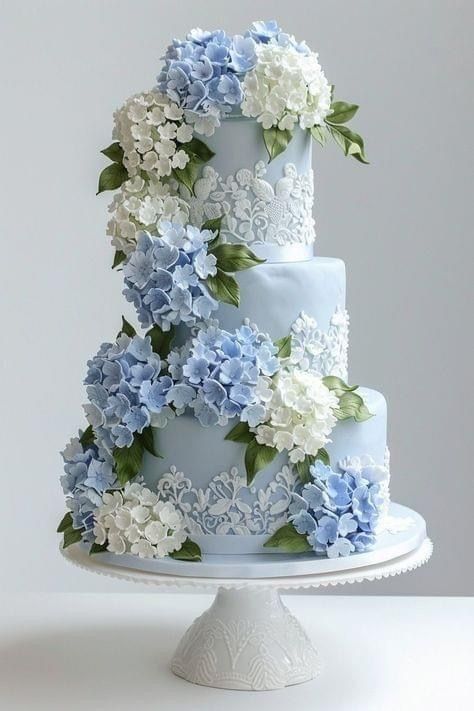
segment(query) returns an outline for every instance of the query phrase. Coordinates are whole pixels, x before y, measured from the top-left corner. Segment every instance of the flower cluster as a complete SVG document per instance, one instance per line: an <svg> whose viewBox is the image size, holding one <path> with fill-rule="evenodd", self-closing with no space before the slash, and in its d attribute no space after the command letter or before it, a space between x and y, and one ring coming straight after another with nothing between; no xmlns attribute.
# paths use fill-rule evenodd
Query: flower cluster
<svg viewBox="0 0 474 711"><path fill-rule="evenodd" d="M281 370L276 379L262 378L258 393L261 401L265 407L265 416L255 430L257 442L276 449L280 452L287 449L290 461L294 463L304 460L306 455L314 456L329 440L329 436L336 422L334 410L338 405L338 399L324 384L321 377L314 372L301 370L298 366Z"/></svg>
<svg viewBox="0 0 474 711"><path fill-rule="evenodd" d="M243 97L241 84L237 75L246 72L255 65L256 57L255 51L256 43L251 36L244 37L240 35L230 37L222 30L210 32L199 29L193 29L184 41L176 40L168 47L164 58L165 63L158 77L158 89L178 105L196 114L208 114L210 121L202 122L195 116L196 130L210 135L218 124L220 115L241 104Z"/></svg>
<svg viewBox="0 0 474 711"><path fill-rule="evenodd" d="M104 494L100 504L94 513L95 523L93 530L96 544L103 546L107 543L107 550L117 554L131 553L143 558L161 558L181 548L187 536L184 530L184 519L171 503L161 501L157 495L140 483L136 482L125 486L124 490Z"/></svg>
<svg viewBox="0 0 474 711"><path fill-rule="evenodd" d="M107 490L119 487L113 468L113 460L108 452L96 444L83 445L78 437L74 437L68 444L62 453L64 464L64 474L61 478L61 482L69 510L71 511L74 529L85 529L82 539L91 541L92 529L94 524L93 513L95 509L101 502L103 493Z"/></svg>
<svg viewBox="0 0 474 711"><path fill-rule="evenodd" d="M88 371L85 381L89 403L84 406L87 418L102 445L110 451L115 447L130 447L133 442L135 433L141 434L147 426L163 427L174 414L166 403L166 395L173 382L168 375L160 375L162 366L160 358L152 350L150 337L142 338L138 336L130 337L122 333L114 343L104 343L94 358L88 362Z"/></svg>
<svg viewBox="0 0 474 711"><path fill-rule="evenodd" d="M361 552L369 549L375 544L375 533L385 506L386 500L383 483L389 477L386 469L367 459L362 465L360 461L353 465L347 460L339 464L340 471L336 472L318 460L310 469L312 481L304 486L300 494L293 494L293 501L289 507L290 519L298 533L306 535L308 541L316 553L326 555L331 558L348 555L354 551Z"/></svg>
<svg viewBox="0 0 474 711"><path fill-rule="evenodd" d="M257 390L259 381L262 376L270 376L278 371L279 361L276 355L277 349L267 336L245 324L232 334L213 325L198 331L191 343L171 352L168 358L169 371L175 383L169 393L169 399L179 411L187 406L192 408L196 417L203 426L224 425L232 418L237 416L252 426L260 422L265 414L265 408L261 403Z"/></svg>
<svg viewBox="0 0 474 711"><path fill-rule="evenodd" d="M115 125L112 137L118 141L124 152L123 163L129 175L133 177L143 171L158 177L170 176L173 169L183 169L191 158L182 147L193 139L193 128L185 120L183 110L166 96L154 91L133 96L114 114Z"/></svg>
<svg viewBox="0 0 474 711"><path fill-rule="evenodd" d="M113 215L108 224L107 234L112 237L112 246L128 255L136 247L137 232L145 229L151 233L155 233L161 220L184 224L189 221L189 205L169 188L170 186L159 181L156 177L150 176L148 180L144 180L141 176L137 175L122 184L120 191L116 194L108 210Z"/></svg>
<svg viewBox="0 0 474 711"><path fill-rule="evenodd" d="M271 40L266 44L256 45L257 61L255 68L247 73L243 81L244 99L242 103L242 112L245 116L257 118L265 130L276 125L281 130L292 130L297 122L304 129L321 124L330 111L331 101L331 88L319 63L317 54L301 52L292 44L283 45Z"/></svg>
<svg viewBox="0 0 474 711"><path fill-rule="evenodd" d="M194 325L197 319L208 319L217 306L217 301L211 297L204 283L206 277L216 274L216 257L207 251L207 244L215 235L209 230L201 230L190 225L184 227L180 224L162 221L159 226L159 236L153 236L145 232L139 232L135 250L129 254L123 268L126 287L123 292L127 300L133 303L137 311L139 321L144 328L156 324L164 331L169 331L172 325L184 323L190 326Z"/></svg>

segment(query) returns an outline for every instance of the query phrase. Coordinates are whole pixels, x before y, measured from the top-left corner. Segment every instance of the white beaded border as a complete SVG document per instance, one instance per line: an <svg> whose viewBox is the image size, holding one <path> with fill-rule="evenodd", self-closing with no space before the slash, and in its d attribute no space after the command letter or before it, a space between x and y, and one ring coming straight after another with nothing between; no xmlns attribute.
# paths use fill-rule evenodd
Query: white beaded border
<svg viewBox="0 0 474 711"><path fill-rule="evenodd" d="M86 553L76 544L64 550L60 549L61 553L68 562L78 568L111 578L149 585L154 585L170 589L198 589L205 592L216 592L217 588L231 589L276 588L281 590L306 589L357 583L368 581L379 580L415 570L425 564L431 557L433 550L433 544L430 538L426 538L417 549L394 560L360 569L340 571L328 574L317 574L284 578L249 579L224 579L194 578L135 571L115 568L111 565L102 564Z"/></svg>

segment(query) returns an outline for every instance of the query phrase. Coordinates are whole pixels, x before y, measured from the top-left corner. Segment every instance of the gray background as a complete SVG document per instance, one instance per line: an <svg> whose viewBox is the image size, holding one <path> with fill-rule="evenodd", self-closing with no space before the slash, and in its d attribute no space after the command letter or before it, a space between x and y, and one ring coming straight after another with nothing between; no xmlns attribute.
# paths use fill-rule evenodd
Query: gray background
<svg viewBox="0 0 474 711"><path fill-rule="evenodd" d="M104 163L98 151L109 143L113 109L132 93L152 86L167 42L197 25L242 32L254 18L272 17L320 53L320 60L339 97L362 105L354 125L365 137L372 165L365 167L345 159L334 146L315 150L318 253L344 258L348 272L348 305L351 316L351 380L381 389L388 399L394 499L409 504L424 514L436 546L432 563L416 573L342 592L470 595L473 591L471 544L473 483L472 453L467 440L472 428L471 277L472 136L471 48L472 2L455 0L324 2L315 0L170 2L85 0L74 2L12 0L0 4L0 61L2 104L0 113L2 222L1 474L0 518L2 587L30 590L120 590L119 584L71 569L58 556L55 526L64 509L58 481L61 465L57 452L80 424L85 362L101 341L114 335L124 304L120 277L109 269L112 254L105 233L109 196L94 197L97 176Z"/></svg>

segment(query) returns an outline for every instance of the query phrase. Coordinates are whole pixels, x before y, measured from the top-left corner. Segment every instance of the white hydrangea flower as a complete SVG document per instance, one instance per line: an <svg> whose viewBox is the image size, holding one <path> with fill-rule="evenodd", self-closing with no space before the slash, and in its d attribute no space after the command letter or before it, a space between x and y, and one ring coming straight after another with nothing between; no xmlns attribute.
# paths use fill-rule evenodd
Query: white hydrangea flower
<svg viewBox="0 0 474 711"><path fill-rule="evenodd" d="M276 125L279 129L293 129L297 121L303 129L321 124L330 111L331 97L331 88L318 61L318 55L314 53L302 54L290 45L284 46L271 42L267 44L260 44L256 46L257 60L255 68L246 74L243 83L244 98L241 108L245 116L256 118L266 130Z"/></svg>
<svg viewBox="0 0 474 711"><path fill-rule="evenodd" d="M189 204L180 197L172 184L164 184L155 177L150 177L148 181L137 175L124 183L114 197L108 211L113 214L107 228L107 234L112 237L112 246L128 255L135 248L137 231L144 230L157 235L161 221L175 222L183 225L189 223ZM173 158L179 156L182 151L178 151Z"/></svg>
<svg viewBox="0 0 474 711"><path fill-rule="evenodd" d="M129 552L143 558L161 558L172 552L180 549L186 538L184 518L171 502L163 502L158 495L140 483L136 482L125 486L124 490L103 494L102 505L97 508L94 513L95 522L94 529L95 542L99 545L107 544L107 550L120 555Z"/></svg>
<svg viewBox="0 0 474 711"><path fill-rule="evenodd" d="M208 137L212 136L217 128L220 126L220 113L217 107L212 107L211 105L205 114L187 110L185 113L186 121L193 125L194 131L199 134Z"/></svg>
<svg viewBox="0 0 474 711"><path fill-rule="evenodd" d="M113 138L119 142L124 152L124 164L130 176L139 176L142 170L156 177L169 176L172 168L171 159L182 144L189 142L193 135L193 126L186 122L183 110L168 98L168 97L155 90L149 92L135 95L128 99L122 107L115 112ZM185 152L185 157L180 154L179 167L184 167L190 159Z"/></svg>
<svg viewBox="0 0 474 711"><path fill-rule="evenodd" d="M304 459L306 455L315 456L320 448L325 446L337 421L334 411L338 406L338 399L324 384L321 377L312 371L304 371L298 367L292 367L280 371L274 379L262 377L258 385L258 392L262 402L266 408L265 422L255 428L256 439L261 444L275 448L280 452L287 449L291 463L295 463Z"/></svg>

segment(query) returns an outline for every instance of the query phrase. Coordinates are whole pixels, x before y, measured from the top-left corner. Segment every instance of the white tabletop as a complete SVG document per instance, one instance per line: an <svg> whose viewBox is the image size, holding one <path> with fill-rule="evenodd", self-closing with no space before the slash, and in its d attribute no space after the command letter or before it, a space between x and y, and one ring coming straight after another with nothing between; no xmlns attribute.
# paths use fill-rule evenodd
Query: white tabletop
<svg viewBox="0 0 474 711"><path fill-rule="evenodd" d="M270 692L237 692L194 686L172 675L167 666L173 651L189 623L211 603L212 596L195 594L117 594L6 595L0 598L0 710L115 711L181 710L224 711L261 709L261 702L271 704L272 711L286 711L290 708L335 711L435 711L448 708L471 709L474 690L472 663L474 656L474 599L462 598L284 596L284 601L304 626L324 662L321 675L310 683Z"/></svg>

